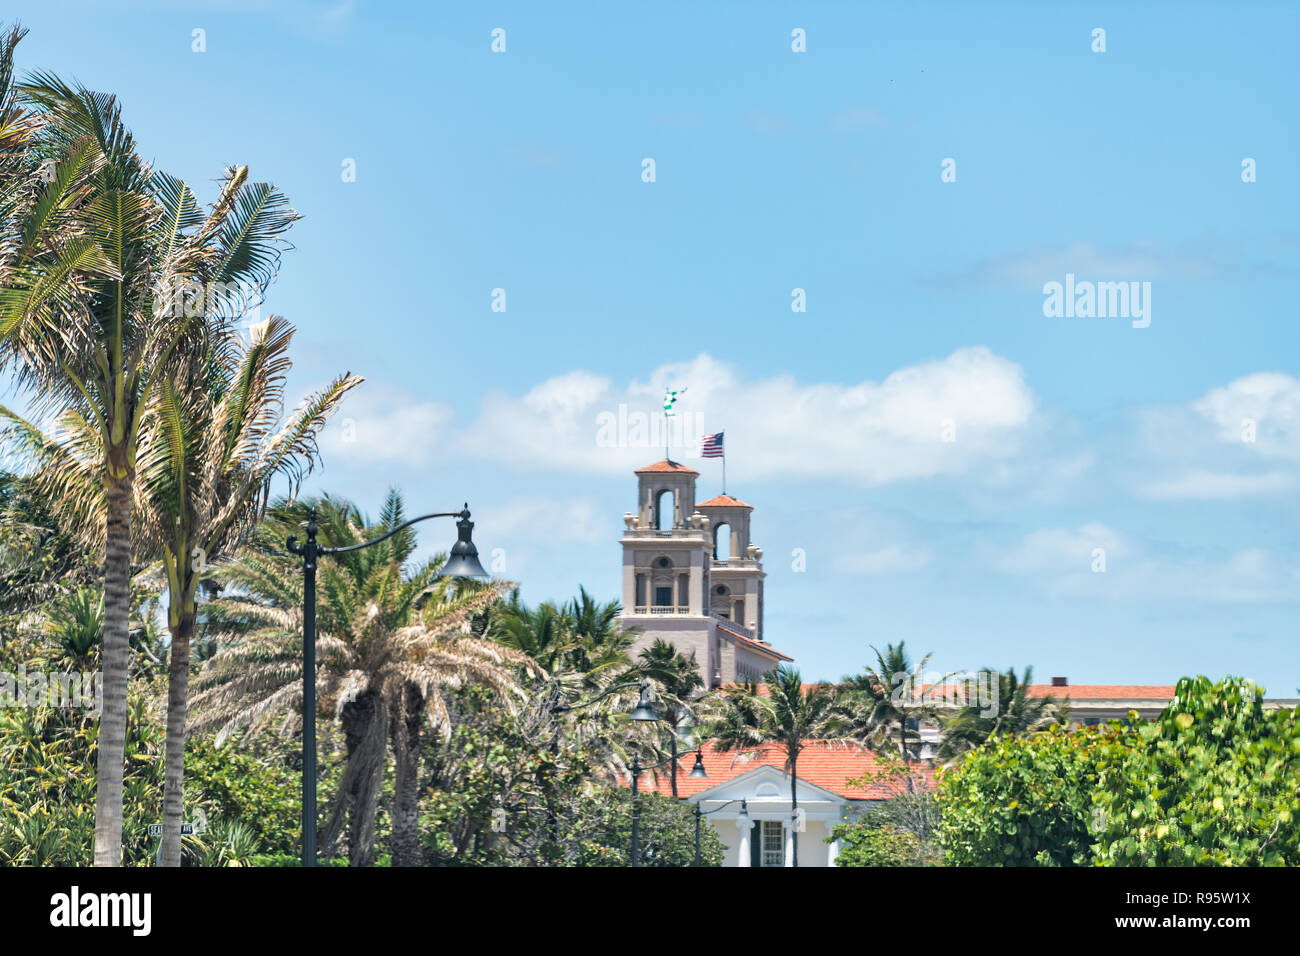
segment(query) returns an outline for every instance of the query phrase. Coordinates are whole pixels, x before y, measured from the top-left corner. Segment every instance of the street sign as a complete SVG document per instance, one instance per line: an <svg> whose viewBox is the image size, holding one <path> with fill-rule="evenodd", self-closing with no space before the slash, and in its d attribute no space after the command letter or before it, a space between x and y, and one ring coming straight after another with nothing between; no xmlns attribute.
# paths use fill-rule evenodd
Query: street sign
<svg viewBox="0 0 1300 956"><path fill-rule="evenodd" d="M196 823L182 823L180 826L180 831L182 835L192 835L198 832L202 832L202 829L196 831ZM150 837L155 837L162 836L164 828L162 824L151 824L147 826L147 832Z"/></svg>

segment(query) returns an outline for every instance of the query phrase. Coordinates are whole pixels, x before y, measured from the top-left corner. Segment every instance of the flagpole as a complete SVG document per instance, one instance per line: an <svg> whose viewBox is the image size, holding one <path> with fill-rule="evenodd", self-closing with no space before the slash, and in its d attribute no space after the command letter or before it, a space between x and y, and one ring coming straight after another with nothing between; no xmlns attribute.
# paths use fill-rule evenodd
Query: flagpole
<svg viewBox="0 0 1300 956"><path fill-rule="evenodd" d="M722 492L724 496L726 493L726 447L725 438L724 439L723 445L722 464L723 477L722 486ZM725 428L722 433L725 436Z"/></svg>

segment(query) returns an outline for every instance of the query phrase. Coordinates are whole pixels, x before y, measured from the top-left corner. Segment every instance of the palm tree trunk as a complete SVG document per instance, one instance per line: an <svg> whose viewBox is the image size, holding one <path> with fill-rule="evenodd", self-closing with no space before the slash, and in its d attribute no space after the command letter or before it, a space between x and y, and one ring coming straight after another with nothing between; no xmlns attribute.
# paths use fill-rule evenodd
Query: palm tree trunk
<svg viewBox="0 0 1300 956"><path fill-rule="evenodd" d="M94 862L96 866L122 866L123 784L127 705L129 649L131 516L133 480L129 475L124 478L108 478L106 484L107 528L104 578L105 608L103 643L104 676L101 691L102 701L98 745Z"/></svg>
<svg viewBox="0 0 1300 956"><path fill-rule="evenodd" d="M343 706L340 716L340 723L344 731L347 756L339 792L332 815L320 844L322 855L330 857L346 816L348 825L349 866L374 866L374 830L378 794L382 781L386 753L387 733L386 707L381 696L376 691L367 691Z"/></svg>
<svg viewBox="0 0 1300 956"><path fill-rule="evenodd" d="M180 829L183 813L183 776L187 713L190 652L195 622L195 612L183 612L177 625L169 629L172 636L169 660L168 704L164 769L163 830L161 853L161 867L179 867L181 863L181 842Z"/></svg>
<svg viewBox="0 0 1300 956"><path fill-rule="evenodd" d="M395 760L395 792L392 831L393 850L392 865L396 867L418 866L421 861L418 820L419 779L421 751L421 722L424 706L423 696L417 687L407 685L392 717L392 743Z"/></svg>
<svg viewBox="0 0 1300 956"><path fill-rule="evenodd" d="M797 814L797 754L791 756L791 785L792 807L791 831L792 841L792 866L798 868L798 831L795 825Z"/></svg>

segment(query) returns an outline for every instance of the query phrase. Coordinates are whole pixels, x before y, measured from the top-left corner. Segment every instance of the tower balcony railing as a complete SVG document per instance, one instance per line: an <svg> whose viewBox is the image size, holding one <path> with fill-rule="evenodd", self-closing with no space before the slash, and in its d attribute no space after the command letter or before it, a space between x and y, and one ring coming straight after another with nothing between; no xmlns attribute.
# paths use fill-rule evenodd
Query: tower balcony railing
<svg viewBox="0 0 1300 956"><path fill-rule="evenodd" d="M756 632L752 629L738 623L726 617L716 614L712 614L714 620L729 629L751 640L757 640Z"/></svg>
<svg viewBox="0 0 1300 956"><path fill-rule="evenodd" d="M626 537L644 537L648 538L659 537L679 537L690 535L707 538L707 532L701 529L685 526L675 526L669 529L660 529L652 527L639 527L625 528L622 534Z"/></svg>
<svg viewBox="0 0 1300 956"><path fill-rule="evenodd" d="M673 605L662 606L658 605L638 605L634 607L634 613L640 615L685 615L690 613L689 606Z"/></svg>
<svg viewBox="0 0 1300 956"><path fill-rule="evenodd" d="M751 558L735 557L728 558L712 558L711 564L713 568L757 568L760 563Z"/></svg>

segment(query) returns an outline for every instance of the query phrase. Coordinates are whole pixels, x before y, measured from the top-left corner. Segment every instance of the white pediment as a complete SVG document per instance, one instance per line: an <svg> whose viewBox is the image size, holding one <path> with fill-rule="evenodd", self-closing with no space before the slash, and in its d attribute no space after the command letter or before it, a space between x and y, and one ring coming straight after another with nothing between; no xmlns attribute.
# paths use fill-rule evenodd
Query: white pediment
<svg viewBox="0 0 1300 956"><path fill-rule="evenodd" d="M790 779L788 775L776 767L764 764L688 798L688 802L700 802L706 810L710 804L743 799L757 807L767 804L780 804L788 807L790 802ZM848 803L847 799L799 778L797 782L797 795L800 805L840 805Z"/></svg>

